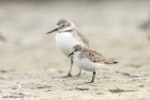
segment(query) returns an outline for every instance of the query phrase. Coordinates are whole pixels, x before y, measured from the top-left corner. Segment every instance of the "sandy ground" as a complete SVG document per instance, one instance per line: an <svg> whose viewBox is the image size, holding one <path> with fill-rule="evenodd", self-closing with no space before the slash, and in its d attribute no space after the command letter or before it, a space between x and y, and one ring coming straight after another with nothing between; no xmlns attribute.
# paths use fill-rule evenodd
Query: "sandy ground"
<svg viewBox="0 0 150 100"><path fill-rule="evenodd" d="M3 99L39 100L111 100L149 100L150 98L150 44L146 37L145 32L138 27L141 23L147 19L150 8L150 3L148 0L134 1L96 1L90 0L92 1L84 1L80 2L76 1L54 1L37 2L33 1L27 2L23 1L18 2L0 1L0 33L7 38L7 42L0 42L0 98ZM90 84L84 83L91 79L92 73L83 71L81 77L62 78L60 77L67 74L69 68L70 60L59 51L57 49L55 45L55 33L47 36L45 33L56 27L56 21L61 18L69 18L73 20L80 31L86 35L90 41L91 47L106 56L116 58L120 63L116 65L107 66L97 71L95 83ZM74 63L72 74L75 75L78 73L78 68Z"/></svg>

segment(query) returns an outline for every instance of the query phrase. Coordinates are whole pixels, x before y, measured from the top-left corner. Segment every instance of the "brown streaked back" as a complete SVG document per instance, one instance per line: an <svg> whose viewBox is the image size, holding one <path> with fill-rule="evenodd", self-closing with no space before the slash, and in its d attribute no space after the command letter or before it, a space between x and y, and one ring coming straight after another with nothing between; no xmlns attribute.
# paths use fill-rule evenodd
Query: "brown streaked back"
<svg viewBox="0 0 150 100"><path fill-rule="evenodd" d="M81 58L87 57L89 59L94 62L99 62L107 64L115 64L119 62L112 60L114 59L108 59L106 58L101 54L94 50L82 47L82 49L80 55Z"/></svg>

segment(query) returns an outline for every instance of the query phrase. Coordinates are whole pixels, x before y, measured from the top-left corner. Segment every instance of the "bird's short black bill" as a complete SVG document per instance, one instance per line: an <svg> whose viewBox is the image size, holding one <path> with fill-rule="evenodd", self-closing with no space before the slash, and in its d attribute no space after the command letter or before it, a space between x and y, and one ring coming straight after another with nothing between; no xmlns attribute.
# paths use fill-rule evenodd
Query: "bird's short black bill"
<svg viewBox="0 0 150 100"><path fill-rule="evenodd" d="M73 52L69 54L68 57L69 57L75 53Z"/></svg>
<svg viewBox="0 0 150 100"><path fill-rule="evenodd" d="M59 28L57 28L53 29L53 30L46 33L47 34L49 34L53 32L58 31Z"/></svg>

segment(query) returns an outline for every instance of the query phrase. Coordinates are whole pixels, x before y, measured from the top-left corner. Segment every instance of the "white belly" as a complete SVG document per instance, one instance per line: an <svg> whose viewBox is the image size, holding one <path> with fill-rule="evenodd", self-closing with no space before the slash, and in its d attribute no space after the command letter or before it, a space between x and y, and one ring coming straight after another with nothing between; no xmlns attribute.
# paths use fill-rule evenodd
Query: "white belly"
<svg viewBox="0 0 150 100"><path fill-rule="evenodd" d="M88 71L92 71L92 72L104 66L106 64L102 63L97 63L93 62L87 58L84 58L80 59L79 54L75 53L77 54L74 54L74 60L77 65L82 69Z"/></svg>
<svg viewBox="0 0 150 100"><path fill-rule="evenodd" d="M63 52L67 57L73 50L73 46L77 44L82 44L71 36L73 35L67 32L64 33L57 33L56 36L56 44L60 51Z"/></svg>

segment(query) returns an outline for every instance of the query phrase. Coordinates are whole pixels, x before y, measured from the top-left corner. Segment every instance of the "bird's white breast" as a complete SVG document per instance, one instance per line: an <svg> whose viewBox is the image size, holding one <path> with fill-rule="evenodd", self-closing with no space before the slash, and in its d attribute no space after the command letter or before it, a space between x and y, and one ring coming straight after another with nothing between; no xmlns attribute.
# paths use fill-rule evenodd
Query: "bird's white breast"
<svg viewBox="0 0 150 100"><path fill-rule="evenodd" d="M77 65L82 69L86 70L87 71L94 71L104 66L104 63L100 63L91 61L91 60L86 57L84 58L80 58L80 54L79 56L80 53L79 52L75 52L74 56L74 60Z"/></svg>
<svg viewBox="0 0 150 100"><path fill-rule="evenodd" d="M68 32L63 32L61 33L57 33L56 36L56 44L60 51L63 52L67 57L73 50L73 46L77 44L80 44L79 41L78 41L73 37L72 33Z"/></svg>

